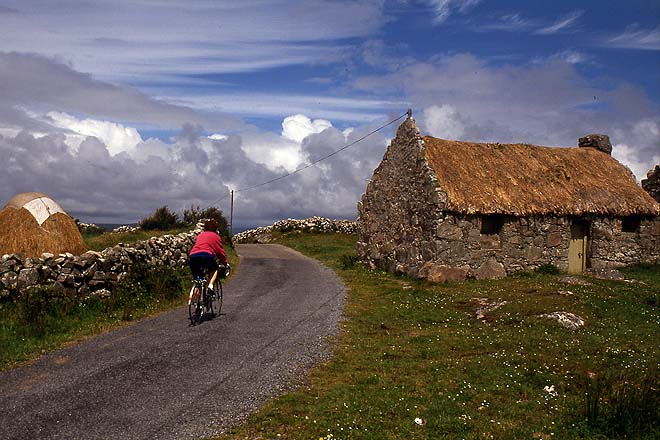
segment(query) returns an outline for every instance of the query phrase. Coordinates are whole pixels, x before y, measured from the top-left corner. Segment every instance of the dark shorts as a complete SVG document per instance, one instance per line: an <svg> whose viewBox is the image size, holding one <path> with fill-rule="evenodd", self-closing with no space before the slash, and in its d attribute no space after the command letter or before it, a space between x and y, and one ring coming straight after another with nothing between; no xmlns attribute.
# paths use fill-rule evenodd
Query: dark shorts
<svg viewBox="0 0 660 440"><path fill-rule="evenodd" d="M206 274L212 275L219 267L214 256L209 254L196 254L189 257L189 264L193 277L202 277Z"/></svg>

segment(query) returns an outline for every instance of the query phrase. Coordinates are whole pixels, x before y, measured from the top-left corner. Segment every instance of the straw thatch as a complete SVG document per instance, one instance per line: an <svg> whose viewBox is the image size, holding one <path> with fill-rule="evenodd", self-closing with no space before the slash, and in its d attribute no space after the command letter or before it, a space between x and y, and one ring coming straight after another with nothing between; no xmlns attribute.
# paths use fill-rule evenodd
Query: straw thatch
<svg viewBox="0 0 660 440"><path fill-rule="evenodd" d="M24 193L16 196L0 211L0 254L8 254L19 253L26 257L37 257L44 253L58 254L68 252L75 254L80 254L86 251L84 242L75 222L54 202L43 193ZM26 204L38 199L43 199L48 207L41 224L29 210L25 208Z"/></svg>
<svg viewBox="0 0 660 440"><path fill-rule="evenodd" d="M576 215L593 214L617 216L642 215L660 215L660 205L638 186L630 172L612 157L593 148L572 148L542 147L523 144L483 144L444 140L431 137L423 137L426 157L437 176L440 188L447 193L447 210L469 214L507 214L519 216L540 215Z"/></svg>

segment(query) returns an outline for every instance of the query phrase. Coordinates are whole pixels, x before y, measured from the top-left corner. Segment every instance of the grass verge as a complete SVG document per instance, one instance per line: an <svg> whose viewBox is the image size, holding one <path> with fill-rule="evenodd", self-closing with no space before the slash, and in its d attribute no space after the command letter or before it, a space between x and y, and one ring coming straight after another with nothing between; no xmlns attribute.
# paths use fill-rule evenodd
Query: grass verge
<svg viewBox="0 0 660 440"><path fill-rule="evenodd" d="M627 276L642 281L632 283L584 278L585 285L566 284L558 274L527 273L501 280L461 282L439 285L367 270L355 262L353 250L355 237L331 234L294 234L281 236L277 241L319 260L336 271L350 290L341 333L336 339L334 358L312 370L299 390L274 399L247 422L217 439L592 439L629 438L654 439L660 437L660 381L658 377L660 325L659 311L660 271L658 266L628 268ZM583 318L587 325L573 332L542 316L557 311L573 312Z"/></svg>

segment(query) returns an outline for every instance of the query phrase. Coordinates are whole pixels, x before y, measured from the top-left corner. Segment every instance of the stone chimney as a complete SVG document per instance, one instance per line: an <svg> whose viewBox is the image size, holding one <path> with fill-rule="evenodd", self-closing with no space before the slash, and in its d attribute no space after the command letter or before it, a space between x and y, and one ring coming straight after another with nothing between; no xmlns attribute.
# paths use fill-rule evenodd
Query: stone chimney
<svg viewBox="0 0 660 440"><path fill-rule="evenodd" d="M611 156L612 146L610 141L609 136L600 134L590 134L583 137L579 138L578 145L581 149L583 147L588 147L595 148Z"/></svg>
<svg viewBox="0 0 660 440"><path fill-rule="evenodd" d="M655 166L655 168L647 173L647 178L641 180L641 185L643 189L651 195L654 199L660 203L660 164Z"/></svg>

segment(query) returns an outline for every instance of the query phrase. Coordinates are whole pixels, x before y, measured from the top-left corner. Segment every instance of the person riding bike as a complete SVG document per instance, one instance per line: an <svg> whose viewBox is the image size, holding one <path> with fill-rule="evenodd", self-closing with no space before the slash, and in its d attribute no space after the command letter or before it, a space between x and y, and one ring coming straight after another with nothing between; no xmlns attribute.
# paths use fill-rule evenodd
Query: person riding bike
<svg viewBox="0 0 660 440"><path fill-rule="evenodd" d="M228 266L226 254L220 236L216 233L218 226L216 219L208 219L204 225L204 231L199 234L189 254L189 264L193 277L203 277L206 271L212 275L209 284L209 289L213 290L213 284L217 278L219 267L216 261L216 257L223 266Z"/></svg>

